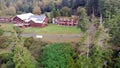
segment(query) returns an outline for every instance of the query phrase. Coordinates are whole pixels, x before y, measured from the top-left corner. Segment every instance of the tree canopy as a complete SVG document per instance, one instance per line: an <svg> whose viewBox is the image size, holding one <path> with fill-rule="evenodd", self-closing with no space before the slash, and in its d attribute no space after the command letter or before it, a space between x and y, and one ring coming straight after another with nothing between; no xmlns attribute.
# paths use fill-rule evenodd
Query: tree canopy
<svg viewBox="0 0 120 68"><path fill-rule="evenodd" d="M74 52L73 48L70 46L68 45L70 44L59 43L55 43L57 44L50 44L44 47L42 50L43 51L41 57L41 62L43 66L43 67L48 68L54 68L58 67L62 68L66 68L66 66L69 60L71 60L72 56L72 55Z"/></svg>

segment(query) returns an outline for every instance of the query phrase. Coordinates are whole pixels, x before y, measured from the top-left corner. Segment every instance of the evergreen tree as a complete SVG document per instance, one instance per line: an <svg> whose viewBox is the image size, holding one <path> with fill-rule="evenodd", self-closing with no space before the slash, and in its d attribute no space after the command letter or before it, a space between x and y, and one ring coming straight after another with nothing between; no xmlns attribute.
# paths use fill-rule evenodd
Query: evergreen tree
<svg viewBox="0 0 120 68"><path fill-rule="evenodd" d="M112 44L113 45L119 46L120 42L119 44L120 40L119 41L120 38L120 34L119 36L120 32L120 27L119 29L120 23L119 25L120 18L119 20L120 14L119 16L120 10L119 11L120 6L119 2L120 3L118 0L116 0L112 1L114 0L106 0L102 3L104 3L103 6L105 7L103 7L105 11L101 10L105 13L103 13L105 17L104 26L109 29L109 34L111 38L111 41L110 41ZM114 7L111 7L112 6Z"/></svg>
<svg viewBox="0 0 120 68"><path fill-rule="evenodd" d="M16 8L13 6L9 6L8 9L7 7L5 11L6 15L15 15L16 13Z"/></svg>
<svg viewBox="0 0 120 68"><path fill-rule="evenodd" d="M70 5L70 0L62 0L62 6L65 6L70 7L71 3Z"/></svg>
<svg viewBox="0 0 120 68"><path fill-rule="evenodd" d="M35 5L32 12L35 14L39 14L37 15L41 14L41 10L39 6L36 5L36 7Z"/></svg>
<svg viewBox="0 0 120 68"><path fill-rule="evenodd" d="M86 10L84 8L78 7L77 11L77 15L79 15L79 22L77 26L79 28L80 28L84 33L87 29L88 31L89 25L90 24L88 19L87 16Z"/></svg>
<svg viewBox="0 0 120 68"><path fill-rule="evenodd" d="M120 66L120 51L116 60L117 61L115 65L115 68L119 68Z"/></svg>
<svg viewBox="0 0 120 68"><path fill-rule="evenodd" d="M76 64L74 59L71 57L70 57L69 61L67 63L66 68L76 68Z"/></svg>
<svg viewBox="0 0 120 68"><path fill-rule="evenodd" d="M65 6L66 7L63 7L60 11L62 16L71 16L71 9Z"/></svg>
<svg viewBox="0 0 120 68"><path fill-rule="evenodd" d="M76 68L92 68L93 63L92 65L91 63L91 59L85 55L80 55L78 59L77 60L76 64Z"/></svg>
<svg viewBox="0 0 120 68"><path fill-rule="evenodd" d="M103 62L104 64L103 60L104 62L103 55L104 57L103 53L104 53L103 49L99 46L95 45L97 46L93 46L95 47L92 49L91 57L93 68L103 68Z"/></svg>
<svg viewBox="0 0 120 68"><path fill-rule="evenodd" d="M15 64L15 68L36 68L36 62L34 58L32 57L30 53L27 49L20 45L16 45L14 48L13 55L14 53L13 57L13 61Z"/></svg>
<svg viewBox="0 0 120 68"><path fill-rule="evenodd" d="M87 0L87 4L86 4L88 15L94 14L97 15L99 14L99 0Z"/></svg>

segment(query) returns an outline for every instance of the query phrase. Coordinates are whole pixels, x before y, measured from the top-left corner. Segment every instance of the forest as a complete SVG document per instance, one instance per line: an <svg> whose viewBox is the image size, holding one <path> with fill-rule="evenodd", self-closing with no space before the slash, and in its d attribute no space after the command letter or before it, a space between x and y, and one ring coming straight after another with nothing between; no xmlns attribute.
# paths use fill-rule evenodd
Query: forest
<svg viewBox="0 0 120 68"><path fill-rule="evenodd" d="M76 15L79 17L79 21L76 27L76 28L81 30L81 36L79 40L80 41L76 43L72 42L68 43L61 42L53 43L40 41L42 40L31 37L26 38L21 36L22 32L23 32L20 28L16 27L13 27L13 31L9 37L4 34L6 31L0 27L0 68L120 68L120 0L0 0L0 16L14 16L17 14L26 13L30 12L36 14L41 14L45 13L46 15L50 12L50 19L49 23L51 23L53 17L66 16L68 17L72 15Z"/></svg>

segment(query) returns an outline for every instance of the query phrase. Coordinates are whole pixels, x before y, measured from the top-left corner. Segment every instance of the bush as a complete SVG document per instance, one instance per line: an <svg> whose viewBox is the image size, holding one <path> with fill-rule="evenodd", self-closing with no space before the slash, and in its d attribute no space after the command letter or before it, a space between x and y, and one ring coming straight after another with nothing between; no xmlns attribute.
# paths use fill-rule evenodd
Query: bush
<svg viewBox="0 0 120 68"><path fill-rule="evenodd" d="M0 48L4 48L8 47L11 42L11 40L7 37L0 37Z"/></svg>
<svg viewBox="0 0 120 68"><path fill-rule="evenodd" d="M43 67L48 68L58 68L56 67L61 68L66 68L67 67L67 63L69 63L69 60L73 58L72 56L74 52L75 53L73 48L68 44L62 43L56 43L54 44L50 44L44 47L43 47L42 51L41 60L40 61L43 66Z"/></svg>
<svg viewBox="0 0 120 68"><path fill-rule="evenodd" d="M27 38L26 38L24 42L24 46L28 48L33 44L33 38L31 37Z"/></svg>
<svg viewBox="0 0 120 68"><path fill-rule="evenodd" d="M9 59L9 53L3 53L5 54L0 54L0 62L1 64L6 63Z"/></svg>
<svg viewBox="0 0 120 68"><path fill-rule="evenodd" d="M3 31L0 27L0 35L1 37L4 33L4 29Z"/></svg>
<svg viewBox="0 0 120 68"><path fill-rule="evenodd" d="M6 16L7 15L15 15L16 13L16 8L14 6L10 6L10 7L5 9Z"/></svg>
<svg viewBox="0 0 120 68"><path fill-rule="evenodd" d="M29 47L28 49L31 53L33 57L34 56L36 60L40 60L39 59L41 53L41 50L43 46L47 45L48 44L39 40L34 39L33 38L32 43Z"/></svg>

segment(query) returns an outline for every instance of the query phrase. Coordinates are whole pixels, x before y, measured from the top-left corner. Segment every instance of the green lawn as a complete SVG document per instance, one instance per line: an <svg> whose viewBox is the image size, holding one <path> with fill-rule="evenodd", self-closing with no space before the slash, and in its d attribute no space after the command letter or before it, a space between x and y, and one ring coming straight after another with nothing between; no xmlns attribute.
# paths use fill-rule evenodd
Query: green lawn
<svg viewBox="0 0 120 68"><path fill-rule="evenodd" d="M2 23L0 23L2 29L6 31L13 31L13 24L4 23L6 24Z"/></svg>
<svg viewBox="0 0 120 68"><path fill-rule="evenodd" d="M77 27L65 26L61 26L53 24L49 24L49 25L43 28L23 28L21 29L25 32L23 33L29 33L42 34L78 34L82 31L81 30L76 28ZM0 23L1 27L2 28L7 31L13 31L13 25L11 24L6 24Z"/></svg>

